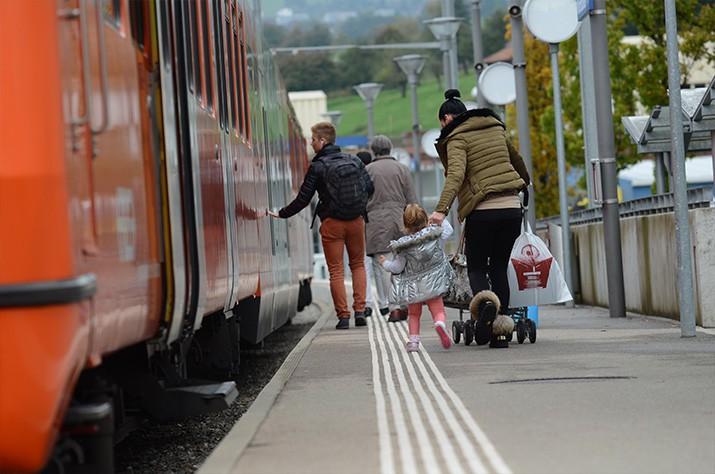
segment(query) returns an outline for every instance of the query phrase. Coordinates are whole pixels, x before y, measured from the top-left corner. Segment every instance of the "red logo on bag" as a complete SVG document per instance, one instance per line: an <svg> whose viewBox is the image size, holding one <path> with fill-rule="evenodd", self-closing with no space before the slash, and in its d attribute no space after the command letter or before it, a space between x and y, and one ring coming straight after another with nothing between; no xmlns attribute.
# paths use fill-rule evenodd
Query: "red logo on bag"
<svg viewBox="0 0 715 474"><path fill-rule="evenodd" d="M533 245L527 244L522 247L519 258L510 258L515 271L520 291L527 289L542 288L546 288L553 259L551 256L541 259L539 250Z"/></svg>

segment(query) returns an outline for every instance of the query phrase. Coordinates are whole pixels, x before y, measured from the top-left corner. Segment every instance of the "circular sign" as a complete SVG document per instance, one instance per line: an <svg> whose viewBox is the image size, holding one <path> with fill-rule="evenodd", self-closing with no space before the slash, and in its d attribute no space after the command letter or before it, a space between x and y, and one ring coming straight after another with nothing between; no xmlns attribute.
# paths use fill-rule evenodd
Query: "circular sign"
<svg viewBox="0 0 715 474"><path fill-rule="evenodd" d="M577 0L527 0L524 5L523 12L524 20L528 28L534 36L543 41L549 43L559 43L568 40L577 32L579 25Z"/></svg>
<svg viewBox="0 0 715 474"><path fill-rule="evenodd" d="M435 147L435 142L441 133L441 129L430 129L425 132L422 136L421 143L423 152L432 158L438 158L438 153Z"/></svg>
<svg viewBox="0 0 715 474"><path fill-rule="evenodd" d="M487 101L492 104L497 105L505 105L513 102L516 98L516 90L514 70L511 64L503 62L497 62L486 67L481 74L478 81L478 87Z"/></svg>

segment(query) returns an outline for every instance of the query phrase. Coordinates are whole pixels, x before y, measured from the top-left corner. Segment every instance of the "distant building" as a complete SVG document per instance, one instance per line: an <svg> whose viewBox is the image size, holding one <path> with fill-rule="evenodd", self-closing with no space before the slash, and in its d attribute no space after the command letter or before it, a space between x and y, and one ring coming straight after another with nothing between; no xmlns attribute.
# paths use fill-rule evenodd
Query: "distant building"
<svg viewBox="0 0 715 474"><path fill-rule="evenodd" d="M645 159L620 171L618 174L619 185L622 191L623 200L626 201L651 196L655 178L654 170L655 166L655 162L651 159ZM713 185L713 157L705 155L686 159L685 165L687 188L710 187Z"/></svg>
<svg viewBox="0 0 715 474"><path fill-rule="evenodd" d="M512 49L511 45L508 45L496 52L484 58L484 63L488 65L497 62L506 62L511 63L513 56Z"/></svg>
<svg viewBox="0 0 715 474"><path fill-rule="evenodd" d="M312 91L305 91L289 92L289 99L292 105L299 123L302 129L303 135L308 141L308 146L309 154L313 153L309 143L311 136L310 127L318 122L327 120L323 115L327 110L327 95L321 90L314 90Z"/></svg>

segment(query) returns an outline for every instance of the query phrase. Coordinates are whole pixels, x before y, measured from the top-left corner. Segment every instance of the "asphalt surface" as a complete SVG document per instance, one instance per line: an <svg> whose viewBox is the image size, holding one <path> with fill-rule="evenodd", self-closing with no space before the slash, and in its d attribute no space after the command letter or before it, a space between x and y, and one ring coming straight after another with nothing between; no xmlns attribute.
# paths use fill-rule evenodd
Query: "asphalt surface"
<svg viewBox="0 0 715 474"><path fill-rule="evenodd" d="M440 345L425 307L422 319L423 349L419 354L406 354L402 343L406 338L406 323L389 324L373 316L368 327L336 332L333 316L321 318L316 336L296 362L275 400L263 405L265 413L255 413L253 426L236 426L198 472L285 473L415 472L584 473L715 473L715 334L699 330L696 338L682 339L676 322L636 315L612 320L604 308L541 307L536 343L511 343L509 349L456 345L446 352ZM330 301L326 289L315 284L315 298ZM247 441L245 448L230 444L239 436ZM457 311L449 310L448 320L457 319Z"/></svg>

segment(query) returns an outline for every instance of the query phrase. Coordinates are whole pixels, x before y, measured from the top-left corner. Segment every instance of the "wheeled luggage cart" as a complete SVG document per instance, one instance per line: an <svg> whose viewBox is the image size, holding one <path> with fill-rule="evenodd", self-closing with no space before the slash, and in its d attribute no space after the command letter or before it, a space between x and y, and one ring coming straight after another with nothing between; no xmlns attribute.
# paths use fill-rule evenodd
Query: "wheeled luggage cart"
<svg viewBox="0 0 715 474"><path fill-rule="evenodd" d="M517 308L509 308L508 315L515 321L515 330L518 344L521 344L528 338L531 343L535 343L537 334L536 323L528 317L527 307L519 307ZM459 310L459 321L452 321L452 337L455 344L459 344L463 334L464 338L464 344L468 346L473 342L475 333L474 322L471 317L464 321L463 314L465 311L469 313L468 305L459 305L445 302L445 306ZM513 335L510 335L509 341L512 340Z"/></svg>

